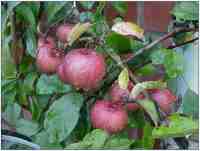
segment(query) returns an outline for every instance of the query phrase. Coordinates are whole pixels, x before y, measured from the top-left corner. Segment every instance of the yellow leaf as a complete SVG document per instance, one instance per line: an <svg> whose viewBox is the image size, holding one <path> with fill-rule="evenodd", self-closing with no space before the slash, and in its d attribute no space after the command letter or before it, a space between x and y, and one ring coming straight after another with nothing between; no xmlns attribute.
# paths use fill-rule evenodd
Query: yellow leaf
<svg viewBox="0 0 200 151"><path fill-rule="evenodd" d="M91 25L89 22L87 23L78 23L74 26L69 34L68 39L68 45L72 45L74 41L76 41L82 34L88 30Z"/></svg>
<svg viewBox="0 0 200 151"><path fill-rule="evenodd" d="M121 89L122 88L123 89L127 89L129 80L129 76L128 71L125 67L121 72L118 78L118 83Z"/></svg>
<svg viewBox="0 0 200 151"><path fill-rule="evenodd" d="M134 36L138 38L139 39L143 39L144 35L144 30L140 27L132 22L119 22L115 24L112 27L112 31L113 31L119 34L126 36Z"/></svg>

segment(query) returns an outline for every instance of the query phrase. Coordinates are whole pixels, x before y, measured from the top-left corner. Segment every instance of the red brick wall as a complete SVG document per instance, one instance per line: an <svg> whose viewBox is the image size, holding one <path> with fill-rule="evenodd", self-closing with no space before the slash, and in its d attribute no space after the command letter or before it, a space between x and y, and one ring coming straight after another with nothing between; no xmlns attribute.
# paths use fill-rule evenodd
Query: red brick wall
<svg viewBox="0 0 200 151"><path fill-rule="evenodd" d="M173 7L174 3L175 2L169 1L155 1L143 2L143 4L141 4L141 2L128 1L130 2L127 2L128 6L128 10L124 17L126 21L132 21L137 23L138 19L139 21L140 19L141 25L145 30L146 31L165 32L167 31L167 26L168 26L171 19L170 12ZM109 20L111 24L113 19L119 15L112 7L110 4L106 9L106 13L105 14L108 20ZM138 7L142 8L142 12L138 13Z"/></svg>
<svg viewBox="0 0 200 151"><path fill-rule="evenodd" d="M145 2L144 5L144 25L145 30L150 31L154 31L163 32L167 31L167 26L168 26L171 19L171 17L170 12L173 7L173 3L175 2L169 2L162 1L158 2Z"/></svg>

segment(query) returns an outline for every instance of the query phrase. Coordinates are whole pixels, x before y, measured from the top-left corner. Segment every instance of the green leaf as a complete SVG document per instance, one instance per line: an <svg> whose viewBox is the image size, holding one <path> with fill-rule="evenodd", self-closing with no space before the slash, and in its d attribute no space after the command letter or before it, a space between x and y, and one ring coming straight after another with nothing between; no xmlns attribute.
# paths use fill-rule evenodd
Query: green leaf
<svg viewBox="0 0 200 151"><path fill-rule="evenodd" d="M157 112L156 107L153 101L149 100L140 100L136 102L138 103L138 104L143 107L143 108L148 114L156 126L158 125L159 117Z"/></svg>
<svg viewBox="0 0 200 151"><path fill-rule="evenodd" d="M42 109L39 104L37 99L34 95L32 98L32 100L29 100L31 113L32 113L32 119L36 121L40 118L41 113Z"/></svg>
<svg viewBox="0 0 200 151"><path fill-rule="evenodd" d="M14 61L10 52L11 52L10 50L9 43L11 42L11 38L10 36L6 36L4 33L2 36L2 51L0 52L2 52L1 56L2 54L1 60L2 77L3 79L16 78L16 67L14 63Z"/></svg>
<svg viewBox="0 0 200 151"><path fill-rule="evenodd" d="M38 95L36 96L37 102L42 110L43 109L48 105L49 98L50 100L51 95Z"/></svg>
<svg viewBox="0 0 200 151"><path fill-rule="evenodd" d="M199 20L199 6L198 8L199 2L197 1L186 1L182 2L176 2L176 4L171 13L176 17L176 20L180 22L185 21L195 21Z"/></svg>
<svg viewBox="0 0 200 151"><path fill-rule="evenodd" d="M179 53L174 51L175 50L167 49L161 49L157 51L154 51L151 55L151 59L153 64L163 64L165 68L167 74L170 78L174 78L181 74L182 74L183 70L183 58L182 54Z"/></svg>
<svg viewBox="0 0 200 151"><path fill-rule="evenodd" d="M198 129L198 121L196 121L189 117L185 117L178 114L174 114L168 117L169 122L170 122L168 126L165 126L163 125L153 129L153 130L152 134L154 138L160 138L177 137L182 137L189 134L197 133Z"/></svg>
<svg viewBox="0 0 200 151"><path fill-rule="evenodd" d="M130 51L131 49L131 43L129 38L113 32L107 36L106 39L106 43L109 47L113 48L115 52L121 52L125 53Z"/></svg>
<svg viewBox="0 0 200 151"><path fill-rule="evenodd" d="M14 80L2 80L1 87L1 94L2 98L1 96L2 107L5 108L8 104L12 104L15 100L16 93L17 87L16 89L17 84L16 79L12 79Z"/></svg>
<svg viewBox="0 0 200 151"><path fill-rule="evenodd" d="M3 113L3 116L6 121L10 124L14 126L15 126L20 116L21 111L21 107L16 103L12 103L14 104L10 104L8 105Z"/></svg>
<svg viewBox="0 0 200 151"><path fill-rule="evenodd" d="M133 140L131 140L126 137L127 138L120 136L122 135L112 135L106 142L104 146L104 149L113 149L111 150L115 149L120 150L118 149L123 150L130 149L130 145L135 141Z"/></svg>
<svg viewBox="0 0 200 151"><path fill-rule="evenodd" d="M51 143L49 142L48 137L49 137L47 132L43 130L44 131L42 131L35 136L35 138L34 142L39 145L40 145L41 149L63 149L61 145L60 146L59 142Z"/></svg>
<svg viewBox="0 0 200 151"><path fill-rule="evenodd" d="M26 3L22 3L18 6L17 6L15 10L16 10L16 14L18 18L20 18L21 21L26 22L33 31L36 31L37 26L36 19L34 15L34 13L29 5L26 5Z"/></svg>
<svg viewBox="0 0 200 151"><path fill-rule="evenodd" d="M26 42L25 40L26 45L26 49L27 51L26 52L30 55L35 58L36 56L37 44L36 40L36 36L34 32L32 31L34 30L28 29L27 29L25 33L25 38Z"/></svg>
<svg viewBox="0 0 200 151"><path fill-rule="evenodd" d="M36 90L37 94L42 95L57 93L65 93L71 91L71 86L64 84L60 81L57 75L54 75L48 76L44 74L42 74L38 80L36 86Z"/></svg>
<svg viewBox="0 0 200 151"><path fill-rule="evenodd" d="M68 18L71 14L73 10L73 2L71 1L67 1L67 2L62 8L57 11L57 13L55 13L55 14L52 18L52 20L48 22L50 26L51 25L56 25L54 24L58 23L66 18ZM64 1L63 3L65 3ZM62 3L61 5L63 5Z"/></svg>
<svg viewBox="0 0 200 151"><path fill-rule="evenodd" d="M47 21L49 25L53 23L54 23L55 18L57 13L59 13L60 10L68 3L70 3L66 1L62 2L61 1L59 2L45 2L45 10L47 14L48 18L46 19L49 21Z"/></svg>
<svg viewBox="0 0 200 151"><path fill-rule="evenodd" d="M96 129L86 135L83 139L83 140L77 143L72 143L74 144L67 145L65 149L103 149L105 143L109 136L105 131L98 129Z"/></svg>
<svg viewBox="0 0 200 151"><path fill-rule="evenodd" d="M83 142L91 142L92 145L91 145L89 149L99 149L103 148L105 142L109 136L105 131L98 129L93 130L91 133L88 134L84 137Z"/></svg>
<svg viewBox="0 0 200 151"><path fill-rule="evenodd" d="M28 137L32 136L37 133L39 129L39 125L37 123L23 119L21 119L17 121L16 127L16 131L20 133L20 134L24 134L26 136L30 136Z"/></svg>
<svg viewBox="0 0 200 151"><path fill-rule="evenodd" d="M22 80L18 80L17 89L18 100L17 100L20 105L26 105L24 106L28 105L27 95L24 88L23 83L23 81Z"/></svg>
<svg viewBox="0 0 200 151"><path fill-rule="evenodd" d="M119 76L118 77L118 81L120 88L125 89L127 89L129 81L129 74L127 69L125 67L121 72Z"/></svg>
<svg viewBox="0 0 200 151"><path fill-rule="evenodd" d="M113 0L112 5L119 13L123 15L124 14L127 12L128 8L127 2L119 1L114 1Z"/></svg>
<svg viewBox="0 0 200 151"><path fill-rule="evenodd" d="M57 141L61 142L62 141L69 136L69 135L75 127L78 121L79 117L79 112L83 102L83 98L80 94L76 93L70 93L66 95L65 95L54 102L50 107L45 117L44 126L49 136L49 141L52 143Z"/></svg>
<svg viewBox="0 0 200 151"><path fill-rule="evenodd" d="M40 3L38 2L29 2L29 7L31 8L34 15L37 20L39 14L40 8Z"/></svg>
<svg viewBox="0 0 200 151"><path fill-rule="evenodd" d="M138 69L135 73L139 76L153 75L156 71L156 69L152 64L148 64L143 67Z"/></svg>
<svg viewBox="0 0 200 151"><path fill-rule="evenodd" d="M23 85L24 88L22 88L26 91L25 92L29 94L34 91L34 83L38 76L36 72L32 72L28 74L27 74L24 80Z"/></svg>
<svg viewBox="0 0 200 151"><path fill-rule="evenodd" d="M78 150L89 149L91 146L91 142L84 141L83 143L81 140L81 142L70 144L65 147L65 149L70 150Z"/></svg>
<svg viewBox="0 0 200 151"><path fill-rule="evenodd" d="M183 103L182 105L183 113L190 115L191 115L195 118L198 118L199 114L199 105L198 107L199 101L199 96L193 91L189 89L188 89L185 94L183 98Z"/></svg>
<svg viewBox="0 0 200 151"><path fill-rule="evenodd" d="M5 3L7 3L7 9L5 9L2 5L1 10L2 8L1 13L2 16L1 17L1 25L2 31L3 33L6 27L7 20L10 14L16 6L20 4L22 2L20 1L10 1Z"/></svg>
<svg viewBox="0 0 200 151"><path fill-rule="evenodd" d="M130 97L134 99L135 98L143 91L146 89L162 89L167 87L167 84L165 82L159 81L144 81L146 82L141 82L136 84L132 90L131 89Z"/></svg>
<svg viewBox="0 0 200 151"><path fill-rule="evenodd" d="M142 110L138 110L134 112L129 112L128 115L128 126L131 128L143 128L145 124L145 120L144 111Z"/></svg>
<svg viewBox="0 0 200 151"><path fill-rule="evenodd" d="M137 37L139 39L144 39L144 30L139 26L133 22L119 22L117 23L116 23L113 25L111 30L121 35L126 36L130 36Z"/></svg>
<svg viewBox="0 0 200 151"><path fill-rule="evenodd" d="M155 141L152 135L152 132L153 128L150 123L147 123L146 121L143 131L143 136L141 142L144 150L145 149L153 149L154 143Z"/></svg>
<svg viewBox="0 0 200 151"><path fill-rule="evenodd" d="M92 21L94 18L94 14L91 12L82 12L80 15L80 21L83 22L88 21Z"/></svg>
<svg viewBox="0 0 200 151"><path fill-rule="evenodd" d="M93 5L94 7L95 1L80 1L80 3L84 9L89 9L87 10L92 9Z"/></svg>

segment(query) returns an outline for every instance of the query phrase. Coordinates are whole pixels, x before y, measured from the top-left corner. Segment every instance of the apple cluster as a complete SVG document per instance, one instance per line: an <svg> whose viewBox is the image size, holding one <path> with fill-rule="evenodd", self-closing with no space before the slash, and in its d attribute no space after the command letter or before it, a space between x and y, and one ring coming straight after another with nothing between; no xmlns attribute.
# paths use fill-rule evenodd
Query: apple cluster
<svg viewBox="0 0 200 151"><path fill-rule="evenodd" d="M41 73L52 74L56 73L60 79L62 81L73 86L77 89L83 89L84 91L88 91L97 88L100 82L104 78L106 71L106 66L104 56L92 49L86 48L71 49L66 55L63 50L56 48L56 43L55 39L51 35L46 37L39 37L38 42L38 47L37 51L36 64ZM127 89L121 89L117 81L112 84L112 85L108 93L110 97L110 100L97 100L91 109L90 116L93 127L103 129L109 133L116 133L122 130L127 126L128 122L128 116L127 111L135 111L142 108L138 104L134 103L127 103L125 102L134 86L134 84L129 81ZM176 96L168 89L153 89L147 90L152 99L157 103L163 112L167 113L167 114L171 112L171 106L174 101L176 101ZM68 36L74 25L66 24L57 26L56 33L56 37L60 42L67 43ZM137 97L138 101L144 99L144 95L140 93Z"/></svg>

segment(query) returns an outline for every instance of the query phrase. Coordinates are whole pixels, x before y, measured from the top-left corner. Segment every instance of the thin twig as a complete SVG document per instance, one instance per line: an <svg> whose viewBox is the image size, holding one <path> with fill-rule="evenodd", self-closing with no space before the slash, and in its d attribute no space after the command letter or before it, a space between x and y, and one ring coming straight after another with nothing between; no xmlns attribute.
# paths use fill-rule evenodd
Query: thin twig
<svg viewBox="0 0 200 151"><path fill-rule="evenodd" d="M160 42L165 40L169 38L174 36L175 35L179 33L186 32L196 31L198 29L196 28L179 28L177 29L173 30L175 31L170 32L159 38L151 43L140 49L131 57L125 61L125 63L131 60L135 57L141 54L145 51L151 48Z"/></svg>
<svg viewBox="0 0 200 151"><path fill-rule="evenodd" d="M182 46L193 42L199 39L199 37L198 37L196 38L195 38L191 40L185 42L175 45L168 46L167 48L170 49L176 48Z"/></svg>
<svg viewBox="0 0 200 151"><path fill-rule="evenodd" d="M139 83L138 79L137 79L125 63L123 63L119 55L113 52L107 51L106 51L109 56L116 62L119 67L123 69L126 68L128 69L130 78L133 82L137 84L138 83ZM149 98L149 96L147 92L145 91L141 92L144 94L146 98Z"/></svg>

